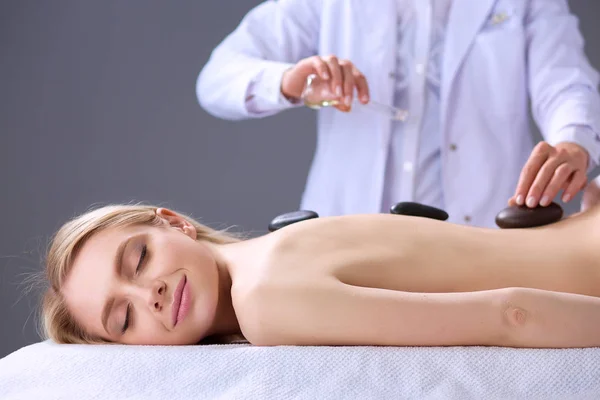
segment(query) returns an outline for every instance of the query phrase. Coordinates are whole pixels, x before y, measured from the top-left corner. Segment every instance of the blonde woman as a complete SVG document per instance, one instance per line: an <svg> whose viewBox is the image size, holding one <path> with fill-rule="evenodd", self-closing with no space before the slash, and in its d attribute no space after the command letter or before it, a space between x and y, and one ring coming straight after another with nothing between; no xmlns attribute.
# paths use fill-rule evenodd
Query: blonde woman
<svg viewBox="0 0 600 400"><path fill-rule="evenodd" d="M581 347L600 346L600 207L551 225L529 229L498 230L463 226L424 218L378 214L320 218L300 222L257 238L241 240L206 227L186 216L167 209L148 206L113 205L91 211L65 224L55 235L47 258L47 276L51 284L43 303L44 324L48 336L60 343L105 343L173 345L194 345L202 340L240 334L254 345L365 345L420 346L477 345L520 347Z"/></svg>

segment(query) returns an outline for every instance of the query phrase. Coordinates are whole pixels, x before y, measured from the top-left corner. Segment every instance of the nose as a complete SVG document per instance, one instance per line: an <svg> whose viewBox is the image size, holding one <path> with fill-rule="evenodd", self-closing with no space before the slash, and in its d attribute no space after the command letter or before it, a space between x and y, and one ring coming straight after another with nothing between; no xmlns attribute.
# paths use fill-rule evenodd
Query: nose
<svg viewBox="0 0 600 400"><path fill-rule="evenodd" d="M148 297L149 304L150 310L158 312L162 311L165 301L166 285L163 281L157 280L151 284L150 289L150 293Z"/></svg>

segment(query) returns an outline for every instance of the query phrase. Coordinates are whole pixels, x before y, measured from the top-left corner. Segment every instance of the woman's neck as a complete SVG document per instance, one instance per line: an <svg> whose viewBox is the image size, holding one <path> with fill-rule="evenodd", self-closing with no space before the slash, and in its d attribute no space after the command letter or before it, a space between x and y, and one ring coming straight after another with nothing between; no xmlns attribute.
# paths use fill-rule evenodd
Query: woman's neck
<svg viewBox="0 0 600 400"><path fill-rule="evenodd" d="M230 335L240 333L240 329L239 325L232 302L231 289L232 285L231 276L228 269L225 265L218 263L217 266L219 277L219 286L217 306L212 328L209 334L211 336L217 336Z"/></svg>
<svg viewBox="0 0 600 400"><path fill-rule="evenodd" d="M247 271L251 268L250 264L257 259L257 256L260 252L259 238L223 245L213 245L212 248L219 276L219 290L217 306L215 317L212 328L208 334L218 336L237 334L241 333L232 298L232 288L235 280L241 269Z"/></svg>

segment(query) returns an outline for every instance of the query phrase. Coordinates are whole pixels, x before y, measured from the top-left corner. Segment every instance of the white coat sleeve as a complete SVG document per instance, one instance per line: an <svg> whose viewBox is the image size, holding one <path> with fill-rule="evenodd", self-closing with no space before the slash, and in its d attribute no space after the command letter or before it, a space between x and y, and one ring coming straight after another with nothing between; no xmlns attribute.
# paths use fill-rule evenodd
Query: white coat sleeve
<svg viewBox="0 0 600 400"><path fill-rule="evenodd" d="M234 120L267 116L293 106L281 95L280 88L281 78L284 72L301 59L317 54L320 24L321 0L280 0L261 3L247 14L236 29L223 40L213 51L209 60L197 78L196 91L199 102L205 110L216 117Z"/></svg>
<svg viewBox="0 0 600 400"><path fill-rule="evenodd" d="M584 40L579 30L577 17L571 13L566 0L530 0L528 13L525 22L528 44L528 77L533 115L546 141L553 145L563 142L574 142L585 148L590 155L590 168L598 164L600 157L600 97L598 93L599 76L597 71L591 66L584 52Z"/></svg>

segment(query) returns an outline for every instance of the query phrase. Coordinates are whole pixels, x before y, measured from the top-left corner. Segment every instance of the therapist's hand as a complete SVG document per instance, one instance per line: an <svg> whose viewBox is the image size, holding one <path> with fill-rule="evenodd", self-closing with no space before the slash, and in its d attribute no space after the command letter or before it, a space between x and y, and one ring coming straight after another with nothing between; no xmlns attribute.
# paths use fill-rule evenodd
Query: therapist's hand
<svg viewBox="0 0 600 400"><path fill-rule="evenodd" d="M302 93L306 83L307 77L312 74L318 75L321 79L329 81L331 85L330 91L334 94L341 100L340 104L335 107L345 112L350 110L354 94L354 89L356 88L358 98L361 103L366 104L369 100L369 91L367 82L365 77L351 61L347 60L341 60L333 55L324 57L314 56L303 59L283 74L281 85L281 91L283 95L290 99L299 99Z"/></svg>
<svg viewBox="0 0 600 400"><path fill-rule="evenodd" d="M509 201L509 205L526 205L531 208L538 206L548 206L562 188L563 192L562 202L569 202L579 191L585 187L587 180L586 172L589 160L589 153L582 147L574 143L560 143L554 147L545 142L540 142L534 149L527 162L522 170L515 194Z"/></svg>

